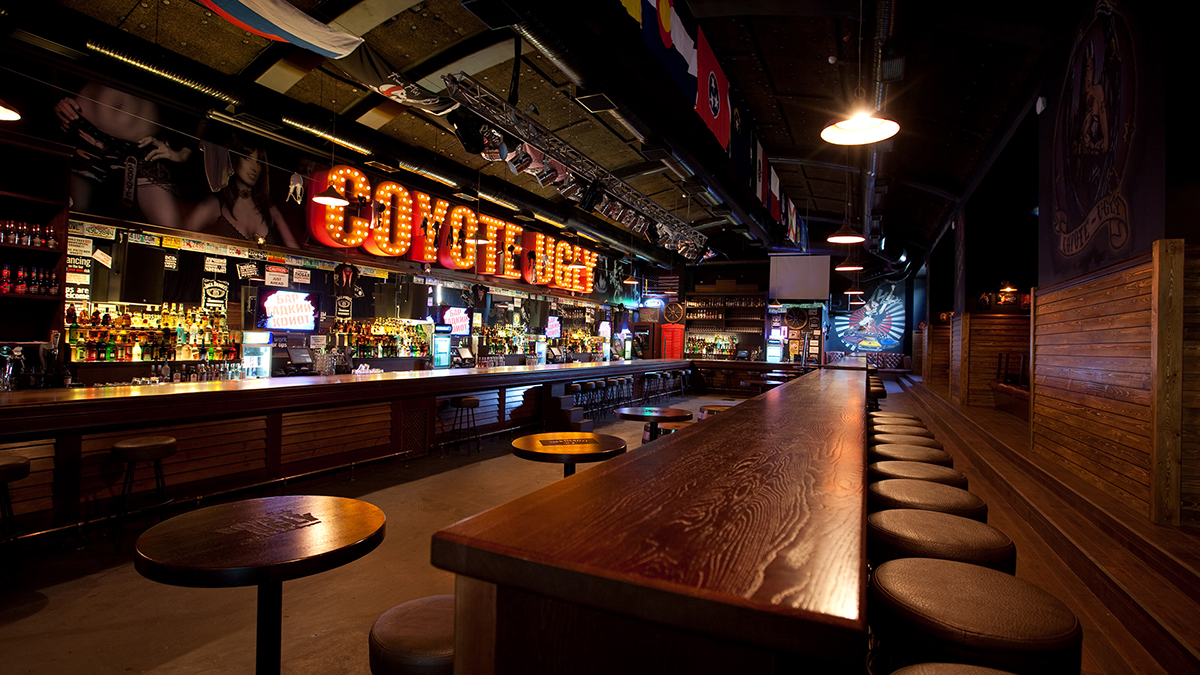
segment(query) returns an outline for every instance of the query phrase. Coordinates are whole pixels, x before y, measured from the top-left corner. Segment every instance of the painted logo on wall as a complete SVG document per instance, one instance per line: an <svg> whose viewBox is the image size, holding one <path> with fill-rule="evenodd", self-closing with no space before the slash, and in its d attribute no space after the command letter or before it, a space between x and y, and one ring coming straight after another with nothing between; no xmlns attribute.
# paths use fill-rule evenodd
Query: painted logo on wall
<svg viewBox="0 0 1200 675"><path fill-rule="evenodd" d="M1055 124L1053 151L1053 213L1054 255L1061 259L1072 259L1078 256L1102 261L1124 253L1130 242L1129 207L1121 189L1134 130L1136 81L1133 43L1127 23L1107 0L1100 0L1091 23L1078 35L1074 45Z"/></svg>
<svg viewBox="0 0 1200 675"><path fill-rule="evenodd" d="M848 351L878 352L895 351L901 348L903 333L905 329L904 288L900 282L886 282L878 285L866 298L866 303L848 314L836 314L833 319L834 332Z"/></svg>

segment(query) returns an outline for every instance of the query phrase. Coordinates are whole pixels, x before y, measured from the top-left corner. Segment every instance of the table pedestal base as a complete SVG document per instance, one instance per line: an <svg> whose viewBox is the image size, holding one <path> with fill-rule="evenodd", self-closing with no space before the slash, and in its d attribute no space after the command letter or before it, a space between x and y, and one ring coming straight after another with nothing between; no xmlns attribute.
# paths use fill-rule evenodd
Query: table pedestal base
<svg viewBox="0 0 1200 675"><path fill-rule="evenodd" d="M256 675L280 675L281 669L282 582L270 582L258 585L256 643Z"/></svg>

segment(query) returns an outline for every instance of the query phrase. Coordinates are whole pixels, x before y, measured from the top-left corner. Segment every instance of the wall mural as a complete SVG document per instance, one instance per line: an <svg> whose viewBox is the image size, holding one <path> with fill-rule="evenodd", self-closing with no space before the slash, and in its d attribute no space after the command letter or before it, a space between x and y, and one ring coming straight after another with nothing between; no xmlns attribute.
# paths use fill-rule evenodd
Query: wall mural
<svg viewBox="0 0 1200 675"><path fill-rule="evenodd" d="M906 324L904 304L906 290L905 282L880 282L874 289L864 289L863 299L867 302L848 313L834 313L833 318L833 333L827 341L826 351L892 352L901 351L903 346L903 336Z"/></svg>
<svg viewBox="0 0 1200 675"><path fill-rule="evenodd" d="M1042 250L1047 253L1050 278L1063 279L1118 261L1148 249L1152 241L1162 234L1161 227L1147 227L1149 222L1139 224L1139 208L1130 208L1139 176L1136 145L1141 140L1136 121L1139 95L1134 42L1127 20L1112 0L1099 0L1091 18L1076 36L1053 122L1052 160L1049 222L1043 217ZM1043 273L1042 284L1050 280Z"/></svg>

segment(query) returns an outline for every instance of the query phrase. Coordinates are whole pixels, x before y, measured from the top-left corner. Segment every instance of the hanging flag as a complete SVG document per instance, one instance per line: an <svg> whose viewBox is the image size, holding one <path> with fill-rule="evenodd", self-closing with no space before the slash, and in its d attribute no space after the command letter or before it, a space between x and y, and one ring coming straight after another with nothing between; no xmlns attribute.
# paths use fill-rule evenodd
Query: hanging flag
<svg viewBox="0 0 1200 675"><path fill-rule="evenodd" d="M715 136L722 147L727 149L729 145L731 120L730 119L729 86L728 81L721 68L702 29L698 29L697 56L698 87L695 102L695 109Z"/></svg>
<svg viewBox="0 0 1200 675"><path fill-rule="evenodd" d="M353 79L370 89L386 97L403 105L417 108L438 116L445 115L458 107L458 103L448 97L441 96L424 88L404 75L367 44L363 43L351 53L343 58L331 62Z"/></svg>
<svg viewBox="0 0 1200 675"><path fill-rule="evenodd" d="M760 142L756 142L757 154L756 170L755 191L763 205L769 207L770 198L769 183L769 162Z"/></svg>
<svg viewBox="0 0 1200 675"><path fill-rule="evenodd" d="M237 27L268 39L294 44L332 59L339 59L349 54L363 42L362 38L332 27L318 21L285 0L200 0L204 5Z"/></svg>
<svg viewBox="0 0 1200 675"><path fill-rule="evenodd" d="M643 40L649 49L664 66L687 100L695 101L697 88L697 56L694 36L699 28L685 3L676 3L672 0L644 0L642 7L642 30Z"/></svg>
<svg viewBox="0 0 1200 675"><path fill-rule="evenodd" d="M770 201L769 206L771 215L778 223L781 219L781 211L779 195L780 195L780 184L778 176L774 169L770 167L769 171L770 181Z"/></svg>
<svg viewBox="0 0 1200 675"><path fill-rule="evenodd" d="M800 242L799 228L798 226L799 220L795 210L795 204L789 199L787 202L787 208L788 214L787 223L788 239L798 246Z"/></svg>

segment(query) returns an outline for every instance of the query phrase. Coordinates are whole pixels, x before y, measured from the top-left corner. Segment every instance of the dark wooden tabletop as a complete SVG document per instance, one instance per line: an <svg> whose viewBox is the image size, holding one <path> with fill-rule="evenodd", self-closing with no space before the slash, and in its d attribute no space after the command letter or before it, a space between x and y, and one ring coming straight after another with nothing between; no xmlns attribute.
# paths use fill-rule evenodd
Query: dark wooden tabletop
<svg viewBox="0 0 1200 675"><path fill-rule="evenodd" d="M208 507L172 518L151 528L138 538L134 567L145 577L166 584L193 587L218 587L247 586L298 578L326 571L358 559L376 548L384 538L385 516L379 508L366 502L343 497L303 495L256 498Z"/></svg>
<svg viewBox="0 0 1200 675"><path fill-rule="evenodd" d="M642 406L617 408L614 412L619 418L637 421L666 422L679 422L693 419L693 414L689 411L677 408Z"/></svg>
<svg viewBox="0 0 1200 675"><path fill-rule="evenodd" d="M603 461L614 457L626 451L626 441L616 436L586 432L551 432L524 436L513 441L512 445L515 456L534 461L561 463L581 463Z"/></svg>
<svg viewBox="0 0 1200 675"><path fill-rule="evenodd" d="M830 370L811 373L684 431L603 463L569 481L562 481L458 523L433 535L433 565L465 576L596 609L714 637L824 658L858 658L865 643L865 372Z"/></svg>

